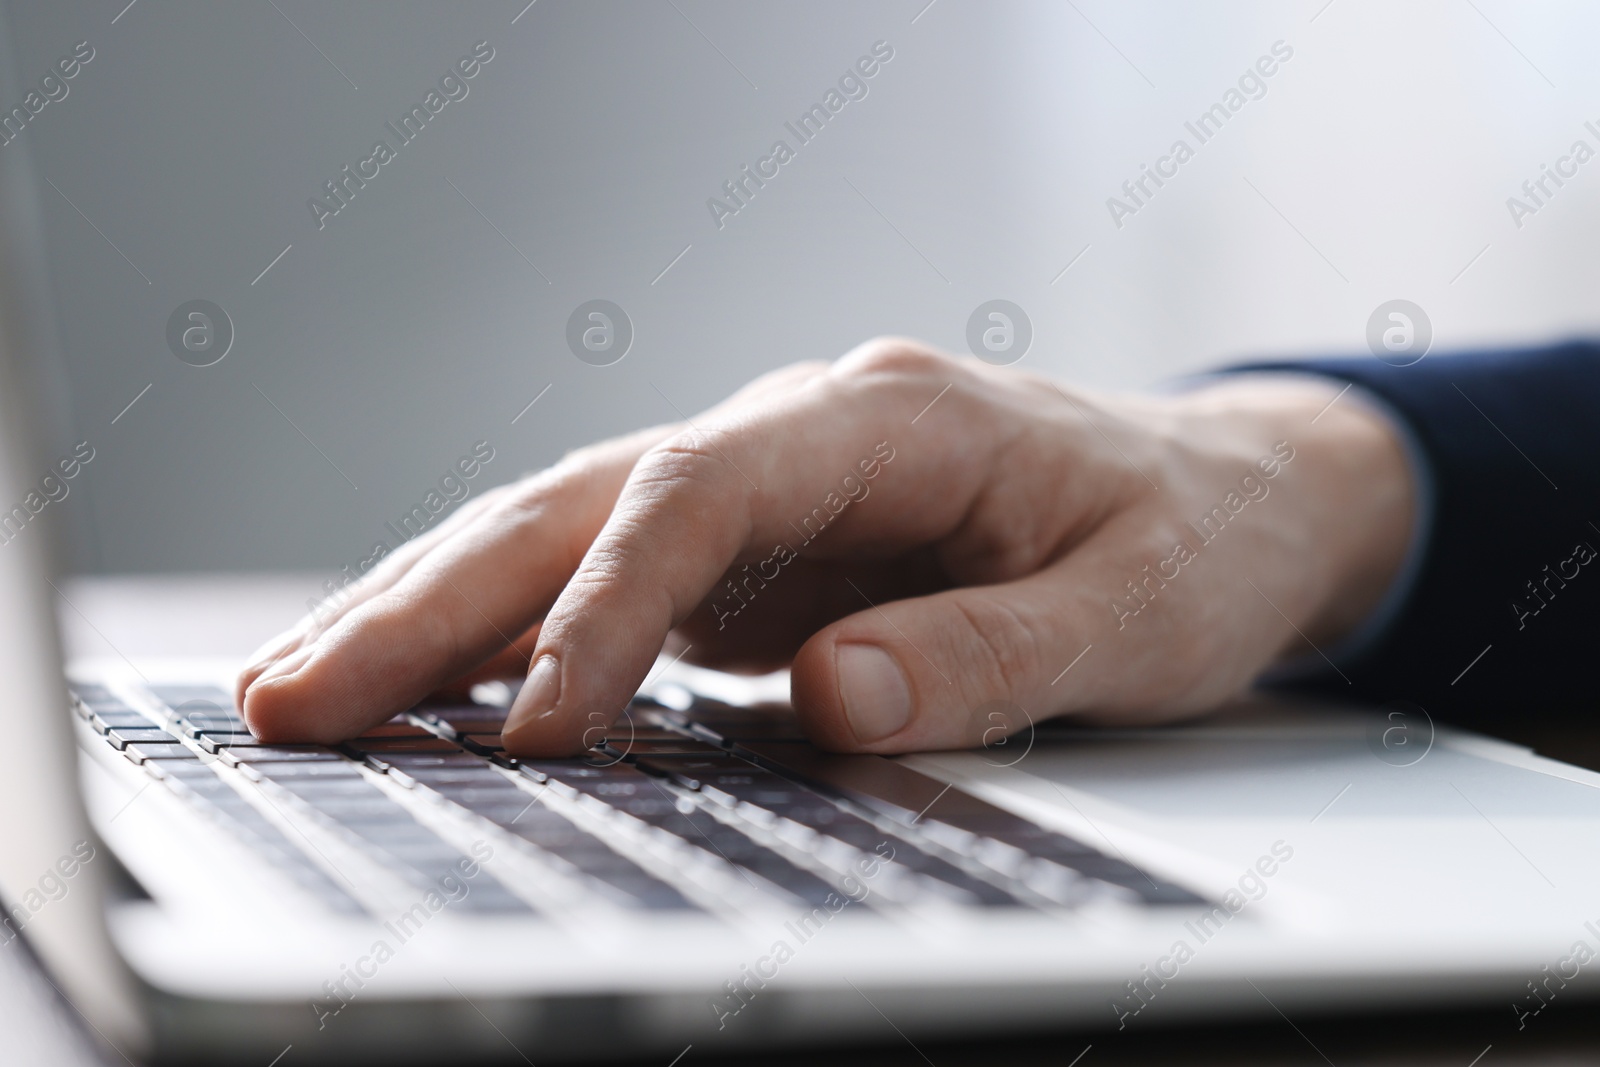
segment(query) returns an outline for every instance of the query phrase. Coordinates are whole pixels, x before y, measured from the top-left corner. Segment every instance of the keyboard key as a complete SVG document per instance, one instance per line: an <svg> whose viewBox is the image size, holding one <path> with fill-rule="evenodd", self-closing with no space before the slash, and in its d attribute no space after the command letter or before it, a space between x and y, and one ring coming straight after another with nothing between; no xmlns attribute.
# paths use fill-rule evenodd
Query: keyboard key
<svg viewBox="0 0 1600 1067"><path fill-rule="evenodd" d="M414 839L398 837L384 838L381 842L386 853L395 859L417 870L436 878L456 866L463 857L460 851L431 835L425 838Z"/></svg>
<svg viewBox="0 0 1600 1067"><path fill-rule="evenodd" d="M276 825L216 774L210 765L173 760L160 763L169 787L180 794L245 847L288 877L327 908L340 913L355 914L365 912L360 904L309 859Z"/></svg>
<svg viewBox="0 0 1600 1067"><path fill-rule="evenodd" d="M257 763L262 762L283 763L296 762L349 764L337 751L319 746L260 745L251 747L229 748L224 751L233 762Z"/></svg>
<svg viewBox="0 0 1600 1067"><path fill-rule="evenodd" d="M682 895L589 833L484 766L491 782L477 776L472 784L439 784L422 775L417 781L439 791L441 796L571 864L579 871L624 892L638 904L655 909L687 909L692 906Z"/></svg>
<svg viewBox="0 0 1600 1067"><path fill-rule="evenodd" d="M451 742L429 735L414 737L400 737L360 738L346 742L341 747L353 752L363 754L371 753L386 758L392 755L413 754L428 755L460 752L460 748Z"/></svg>
<svg viewBox="0 0 1600 1067"><path fill-rule="evenodd" d="M391 767L397 768L412 778L417 778L432 773L452 770L475 774L490 771L483 759L456 748L452 753L442 753L437 755L393 754L365 753L363 762L377 770L384 771Z"/></svg>
<svg viewBox="0 0 1600 1067"><path fill-rule="evenodd" d="M180 744L148 743L135 742L127 745L123 754L138 764L150 760L193 763L196 767L200 765L199 757L193 752Z"/></svg>
<svg viewBox="0 0 1600 1067"><path fill-rule="evenodd" d="M510 806L520 810L535 802L535 798L526 792L502 780L500 784L487 783L466 785L442 785L425 781L421 782L453 802L476 812L495 810Z"/></svg>
<svg viewBox="0 0 1600 1067"><path fill-rule="evenodd" d="M141 714L102 686L92 687L77 687L73 694L77 697L74 710L82 717L87 718L98 713L109 715L137 715Z"/></svg>
<svg viewBox="0 0 1600 1067"><path fill-rule="evenodd" d="M70 693L78 700L86 704L105 703L115 702L117 699L105 686L91 683L79 683L75 682L70 685Z"/></svg>
<svg viewBox="0 0 1600 1067"><path fill-rule="evenodd" d="M168 705L182 711L174 726L253 780L265 780L289 791L379 853L384 862L418 890L436 890L455 908L476 912L527 912L527 906L486 874L464 879L459 868L469 858L412 817L407 810L363 777L358 767L334 748L300 745L264 745L249 733L225 690L208 686L153 686L153 692ZM217 773L215 767L138 712L119 704L108 707L100 725L109 740L138 762L155 763L163 780L331 909L360 912L361 906L336 884L244 796ZM435 739L414 724L399 720L376 728L356 743L400 757L435 762L454 754L473 760L482 772L495 776L485 763Z"/></svg>
<svg viewBox="0 0 1600 1067"><path fill-rule="evenodd" d="M249 732L248 727L242 717L229 710L191 707L173 715L190 737L207 732Z"/></svg>
<svg viewBox="0 0 1600 1067"><path fill-rule="evenodd" d="M252 768L270 781L281 783L293 779L317 779L338 778L360 780L360 772L356 764L342 759L322 760L302 760L281 762L265 759L259 762L243 762L239 757L265 751L258 749L224 750L223 760L239 763L242 768Z"/></svg>
<svg viewBox="0 0 1600 1067"><path fill-rule="evenodd" d="M328 799L367 796L376 788L359 774L347 776L327 777L306 777L284 776L274 774L270 780L316 807ZM272 765L242 765L247 767L256 766L272 771Z"/></svg>
<svg viewBox="0 0 1600 1067"><path fill-rule="evenodd" d="M529 906L482 872L469 881L461 873L461 863L471 861L459 850L413 818L412 814L377 787L361 778L362 791L351 790L340 795L301 796L324 817L338 824L376 853L384 864L416 890L436 890L452 901L451 906L474 912L529 912ZM291 779L287 787L301 795L295 788L308 783Z"/></svg>
<svg viewBox="0 0 1600 1067"><path fill-rule="evenodd" d="M114 747L120 750L127 748L129 744L153 745L168 744L178 745L178 739L165 731L151 726L139 728L117 727L106 732L106 740Z"/></svg>
<svg viewBox="0 0 1600 1067"><path fill-rule="evenodd" d="M504 786L515 789L506 779L481 760L476 760L470 765L418 766L412 762L405 764L406 771L417 781L436 789L453 786L467 787L479 785L490 787Z"/></svg>
<svg viewBox="0 0 1600 1067"><path fill-rule="evenodd" d="M788 707L775 706L741 708L680 691L670 707L643 701L635 703L642 718L682 733L690 733L721 748L742 740L806 740L796 715Z"/></svg>
<svg viewBox="0 0 1600 1067"><path fill-rule="evenodd" d="M609 853L599 841L563 817L536 808L493 820L502 828L539 847L556 854L561 858L580 864L584 856L605 856Z"/></svg>
<svg viewBox="0 0 1600 1067"><path fill-rule="evenodd" d="M441 718L433 724L449 730L452 737L458 737L464 734L492 734L497 737L506 726L505 718Z"/></svg>
<svg viewBox="0 0 1600 1067"><path fill-rule="evenodd" d="M340 796L323 795L316 798L314 804L318 811L342 823L381 822L394 819L401 815L410 818L391 798L373 787L368 794L348 794ZM295 794L307 799L304 793L297 790Z"/></svg>
<svg viewBox="0 0 1600 1067"><path fill-rule="evenodd" d="M261 741L249 733L217 732L206 731L193 739L207 752L214 754L224 749L264 747Z"/></svg>
<svg viewBox="0 0 1600 1067"><path fill-rule="evenodd" d="M670 834L741 869L759 875L808 903L821 903L836 887L687 802L688 811L680 810L676 800L658 781L627 763L601 768L546 760L538 766L554 780Z"/></svg>
<svg viewBox="0 0 1600 1067"><path fill-rule="evenodd" d="M619 761L606 764L593 764L578 760L535 760L519 760L519 768L524 774L534 777L540 781L553 781L574 789L586 782L605 780L633 780L640 774L637 768Z"/></svg>
<svg viewBox="0 0 1600 1067"><path fill-rule="evenodd" d="M158 700L175 709L187 704L209 704L222 709L230 709L234 706L232 693L216 685L151 685L148 689Z"/></svg>
<svg viewBox="0 0 1600 1067"><path fill-rule="evenodd" d="M689 789L711 788L730 796L748 788L766 788L791 799L803 796L819 797L815 791L794 783L748 761L705 745L699 745L695 751L647 753L634 757L633 762L650 773L670 778Z"/></svg>
<svg viewBox="0 0 1600 1067"><path fill-rule="evenodd" d="M888 835L871 823L843 809L826 797L734 756L718 753L710 758L657 756L640 760L641 765L695 786L755 821L767 823L777 833L780 818L824 838L834 839L864 853L875 853L885 844L894 850L895 863L965 893L985 906L1015 906L1023 903L1012 894L965 871L946 860L923 851L904 838Z"/></svg>
<svg viewBox="0 0 1600 1067"><path fill-rule="evenodd" d="M658 814L645 820L691 844L724 860L735 867L758 875L809 904L821 904L839 892L833 884L758 843L699 809L686 812L674 810L670 813Z"/></svg>
<svg viewBox="0 0 1600 1067"><path fill-rule="evenodd" d="M90 725L98 732L103 734L114 728L152 728L157 724L142 713L129 709L119 711L105 710L93 712L90 718Z"/></svg>
<svg viewBox="0 0 1600 1067"><path fill-rule="evenodd" d="M233 704L232 693L214 686L155 686L151 691L168 706L180 721L183 732L192 737L206 731L249 732L246 723Z"/></svg>
<svg viewBox="0 0 1600 1067"><path fill-rule="evenodd" d="M213 686L157 686L151 691L183 715L173 726L229 764L290 791L353 835L416 887L435 884L461 854L366 778L358 762L489 821L645 908L692 909L681 893L630 858L626 835L597 834L562 813L572 800L603 819L634 819L731 865L749 879L764 879L815 907L836 892L837 873L816 873L808 864L843 871L856 856L893 847L892 876L879 883L885 900L917 899L907 888L943 886L936 894L998 907L1043 898L1071 904L1116 885L1152 903L1199 901L1194 894L1151 878L1137 868L887 760L869 757L832 758L806 745L793 715L737 709L697 698L672 703L684 712L639 698L607 733L607 751L581 760L521 760L504 753L500 737L506 709L477 704L424 707L380 725L340 747L262 744L249 734L227 690ZM103 687L76 687L77 697L101 717L90 722L131 759L157 768L175 784L188 782L197 802L247 823L260 813L188 750ZM453 908L525 910L521 902L491 878L480 878ZM660 781L664 776L727 810L731 823ZM525 787L528 779L555 791L547 804ZM521 788L496 767L516 770L526 779ZM762 843L768 833L784 843L777 851Z"/></svg>
<svg viewBox="0 0 1600 1067"><path fill-rule="evenodd" d="M503 751L500 733L469 733L461 735L458 739L461 744L470 751L482 755L491 755L496 752Z"/></svg>
<svg viewBox="0 0 1600 1067"><path fill-rule="evenodd" d="M425 846L434 848L442 843L434 833L413 820L411 816L392 804L387 817L355 819L342 816L339 810L320 806L318 810L343 825L364 840L381 847Z"/></svg>
<svg viewBox="0 0 1600 1067"><path fill-rule="evenodd" d="M235 796L239 795L228 782L215 772L214 765L196 763L183 765L200 769L192 773L187 772L177 775L189 787L196 792L204 794L217 793L225 793Z"/></svg>
<svg viewBox="0 0 1600 1067"><path fill-rule="evenodd" d="M170 760L150 760L145 765L147 772L159 778L176 778L184 780L197 777L217 777L213 764L203 763L198 760L188 760L172 759ZM137 746L130 746L130 751Z"/></svg>
<svg viewBox="0 0 1600 1067"><path fill-rule="evenodd" d="M653 910L683 910L696 908L679 891L646 871L631 859L610 848L600 839L539 802L536 798L515 789L524 799L520 807L500 791L484 790L480 797L462 791L455 794L477 806L463 805L509 832L572 866L580 873L610 886L641 907Z"/></svg>
<svg viewBox="0 0 1600 1067"><path fill-rule="evenodd" d="M458 732L475 732L498 733L503 729L506 713L492 714L489 710L477 705L465 708L453 709L432 709L419 713L418 717L428 722L447 726Z"/></svg>
<svg viewBox="0 0 1600 1067"><path fill-rule="evenodd" d="M1119 859L1113 859L1065 835L1048 830L960 790L951 789L900 764L875 758L822 753L807 746L778 742L741 742L736 751L805 781L820 784L940 845L1004 876L1033 884L1033 862L1039 859L1133 893L1149 904L1196 903L1202 900L1190 891L1160 880ZM1039 872L1041 884L1060 881L1048 868ZM1027 864L1018 860L1017 849L1031 857Z"/></svg>
<svg viewBox="0 0 1600 1067"><path fill-rule="evenodd" d="M371 740L401 738L428 738L434 736L426 730L407 721L390 721L365 731L356 741L361 742Z"/></svg>
<svg viewBox="0 0 1600 1067"><path fill-rule="evenodd" d="M196 718L180 717L176 719L185 735L190 737L223 735L228 734L250 734L250 730L241 718L230 716L225 718L205 716Z"/></svg>

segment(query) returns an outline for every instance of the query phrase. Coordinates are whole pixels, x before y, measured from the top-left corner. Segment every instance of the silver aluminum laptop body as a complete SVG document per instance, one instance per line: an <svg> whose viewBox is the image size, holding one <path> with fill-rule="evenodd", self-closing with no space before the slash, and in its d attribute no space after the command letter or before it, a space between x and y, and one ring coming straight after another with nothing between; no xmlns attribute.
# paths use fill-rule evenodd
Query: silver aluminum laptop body
<svg viewBox="0 0 1600 1067"><path fill-rule="evenodd" d="M8 747L0 777L2 938L25 938L59 988L102 1039L128 1054L250 1056L265 1064L292 1044L297 1062L383 1056L386 1060L659 1053L906 1035L913 1039L1035 1026L1135 1027L1194 1017L1359 1005L1429 1002L1468 996L1524 1001L1528 982L1600 949L1600 776L1497 741L1379 712L1248 703L1200 724L1162 731L1038 731L986 752L836 760L764 730L752 716L691 702L689 688L755 698L732 681L681 671L664 674L629 732L589 762L599 772L627 756L656 758L661 795L825 878L835 895L814 904L769 893L752 871L630 824L607 799L499 765L494 771L551 827L571 825L694 905L643 908L573 872L559 843L543 850L435 788L388 748L332 758L362 812L390 803L461 858L424 886L397 876L358 836L318 815L317 791L251 768L244 746L205 745L203 714L156 698L158 687L228 685L239 661L135 654L89 640L64 673L54 610L98 634L97 620L58 596L42 529L30 528L0 547L0 658ZM27 378L49 360L48 311L24 146L0 154L0 502L21 501L48 467L33 445L39 388ZM752 801L693 787L695 771L670 738L734 743L751 772L798 781L883 838L850 851L802 834ZM1142 888L1062 875L988 833L1017 816L1111 868L1181 891L1150 905ZM152 771L95 725L95 708L184 729L185 771ZM977 907L957 893L923 892L907 861L920 851L997 886L1014 876L1028 906ZM442 847L413 834L407 847L432 856ZM63 674L70 673L84 702L69 702Z"/></svg>

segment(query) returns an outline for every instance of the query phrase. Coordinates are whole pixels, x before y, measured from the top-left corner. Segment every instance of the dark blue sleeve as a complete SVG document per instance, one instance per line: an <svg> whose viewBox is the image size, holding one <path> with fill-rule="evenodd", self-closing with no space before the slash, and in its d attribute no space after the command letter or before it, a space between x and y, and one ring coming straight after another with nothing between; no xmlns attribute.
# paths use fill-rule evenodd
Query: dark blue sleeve
<svg viewBox="0 0 1600 1067"><path fill-rule="evenodd" d="M1308 371L1354 382L1384 401L1406 422L1430 469L1434 491L1433 517L1416 581L1392 625L1358 660L1343 667L1353 686L1336 677L1317 684L1329 691L1379 700L1409 699L1433 713L1474 722L1524 721L1548 712L1593 707L1600 688L1594 679L1600 656L1600 446L1600 345L1575 342L1548 348L1431 356L1409 367L1392 367L1370 357L1253 364L1231 370Z"/></svg>

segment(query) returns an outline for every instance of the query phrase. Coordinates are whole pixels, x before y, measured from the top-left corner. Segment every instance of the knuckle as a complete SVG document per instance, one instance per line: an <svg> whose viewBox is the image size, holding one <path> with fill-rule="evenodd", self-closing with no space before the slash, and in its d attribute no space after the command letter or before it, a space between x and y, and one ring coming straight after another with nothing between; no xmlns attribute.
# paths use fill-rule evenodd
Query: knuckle
<svg viewBox="0 0 1600 1067"><path fill-rule="evenodd" d="M559 492L553 492L550 482L518 484L514 491L485 510L479 521L482 527L493 530L510 530L516 537L533 536L543 527L552 508L560 498Z"/></svg>
<svg viewBox="0 0 1600 1067"><path fill-rule="evenodd" d="M613 442L607 441L599 441L575 447L564 453L554 465L523 479L520 485L536 484L553 475L558 476L588 471L604 461Z"/></svg>
<svg viewBox="0 0 1600 1067"><path fill-rule="evenodd" d="M829 370L830 364L825 361L811 360L787 365L761 375L753 380L733 396L734 401L757 398L772 392L789 389L822 376Z"/></svg>
<svg viewBox="0 0 1600 1067"><path fill-rule="evenodd" d="M513 495L521 481L489 487L483 490L476 499L480 508L490 508Z"/></svg>
<svg viewBox="0 0 1600 1067"><path fill-rule="evenodd" d="M874 376L882 375L919 377L930 374L949 374L956 366L955 361L913 340L897 337L878 337L863 343L841 358L833 365L836 373L847 375Z"/></svg>
<svg viewBox="0 0 1600 1067"><path fill-rule="evenodd" d="M687 492L708 494L719 501L737 495L743 482L731 456L739 449L735 434L717 429L688 430L674 435L646 451L634 468L631 480L638 487L655 487L675 495Z"/></svg>
<svg viewBox="0 0 1600 1067"><path fill-rule="evenodd" d="M589 491L594 484L596 473L605 469L608 456L604 442L570 450L551 466L527 474L517 481L503 487L507 491L496 503L505 508L545 507L553 500L573 500Z"/></svg>
<svg viewBox="0 0 1600 1067"><path fill-rule="evenodd" d="M582 468L564 462L505 487L506 493L490 501L486 501L486 510L491 513L509 513L518 515L541 512L551 506L553 502L580 490L583 484Z"/></svg>

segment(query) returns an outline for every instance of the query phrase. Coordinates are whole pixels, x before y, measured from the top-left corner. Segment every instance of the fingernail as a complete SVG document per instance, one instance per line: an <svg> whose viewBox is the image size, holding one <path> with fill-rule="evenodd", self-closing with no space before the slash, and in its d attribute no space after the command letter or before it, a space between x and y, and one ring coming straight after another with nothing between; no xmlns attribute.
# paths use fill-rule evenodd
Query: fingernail
<svg viewBox="0 0 1600 1067"><path fill-rule="evenodd" d="M508 734L520 726L549 712L558 702L560 694L561 673L559 659L549 654L539 657L528 674L512 715L508 719L504 731Z"/></svg>
<svg viewBox="0 0 1600 1067"><path fill-rule="evenodd" d="M894 735L906 725L911 715L911 693L903 673L893 658L876 645L842 644L836 650L836 668L846 716L858 740L863 743L869 743Z"/></svg>

